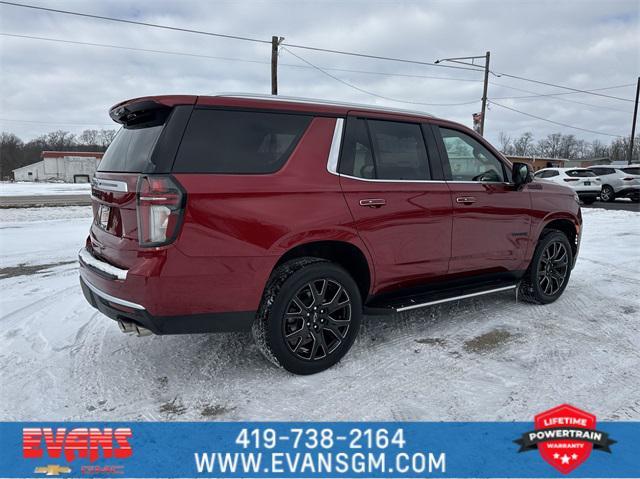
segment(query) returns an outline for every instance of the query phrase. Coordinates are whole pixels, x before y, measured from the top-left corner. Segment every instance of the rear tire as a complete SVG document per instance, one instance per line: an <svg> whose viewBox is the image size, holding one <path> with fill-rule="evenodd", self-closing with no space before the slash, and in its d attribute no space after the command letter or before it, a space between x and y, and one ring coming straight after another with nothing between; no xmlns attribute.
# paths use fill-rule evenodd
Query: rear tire
<svg viewBox="0 0 640 479"><path fill-rule="evenodd" d="M600 197L601 201L606 202L611 202L615 200L615 192L612 187L608 185L604 185L601 190Z"/></svg>
<svg viewBox="0 0 640 479"><path fill-rule="evenodd" d="M275 269L265 290L260 308L252 330L255 342L266 358L276 365L296 374L305 375L317 373L335 365L350 349L358 333L362 315L362 304L359 290L354 280L342 267L320 258L304 257L287 262Z"/></svg>
<svg viewBox="0 0 640 479"><path fill-rule="evenodd" d="M524 301L537 304L547 304L555 301L562 295L568 283L573 263L573 255L570 243L566 235L560 231L551 229L543 232L535 251L531 262L519 286L518 295Z"/></svg>

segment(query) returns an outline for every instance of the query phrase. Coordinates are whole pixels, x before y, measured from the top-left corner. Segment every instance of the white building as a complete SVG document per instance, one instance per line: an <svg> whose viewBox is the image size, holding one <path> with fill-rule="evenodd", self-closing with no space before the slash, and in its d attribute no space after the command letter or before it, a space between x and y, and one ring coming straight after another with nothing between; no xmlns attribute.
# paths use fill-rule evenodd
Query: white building
<svg viewBox="0 0 640 479"><path fill-rule="evenodd" d="M103 155L101 152L81 152L59 151L43 151L41 155L42 161L13 170L14 181L62 181L70 183L77 183L90 182Z"/></svg>

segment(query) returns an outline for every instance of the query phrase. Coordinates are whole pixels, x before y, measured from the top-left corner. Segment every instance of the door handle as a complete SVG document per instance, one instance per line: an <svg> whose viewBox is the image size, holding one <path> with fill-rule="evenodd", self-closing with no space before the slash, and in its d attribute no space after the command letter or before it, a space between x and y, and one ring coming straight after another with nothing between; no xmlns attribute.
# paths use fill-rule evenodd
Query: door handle
<svg viewBox="0 0 640 479"><path fill-rule="evenodd" d="M367 207L375 208L379 208L386 205L386 200L382 199L363 199L359 201L360 206Z"/></svg>
<svg viewBox="0 0 640 479"><path fill-rule="evenodd" d="M457 197L456 200L457 203L465 204L467 205L472 204L476 202L476 197L466 196L464 197Z"/></svg>

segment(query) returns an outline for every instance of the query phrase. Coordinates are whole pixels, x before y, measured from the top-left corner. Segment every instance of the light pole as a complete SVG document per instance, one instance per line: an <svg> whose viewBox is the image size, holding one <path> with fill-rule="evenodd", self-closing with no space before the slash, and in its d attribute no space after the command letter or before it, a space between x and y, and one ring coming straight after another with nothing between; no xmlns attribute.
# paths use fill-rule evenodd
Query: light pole
<svg viewBox="0 0 640 479"><path fill-rule="evenodd" d="M473 62L476 60L485 58L484 69L484 80L481 115L479 132L483 137L484 130L486 111L489 71L490 53L488 50L485 55L478 56L460 57L439 59L434 62L437 64L443 62L451 62L473 67L482 68L482 66Z"/></svg>

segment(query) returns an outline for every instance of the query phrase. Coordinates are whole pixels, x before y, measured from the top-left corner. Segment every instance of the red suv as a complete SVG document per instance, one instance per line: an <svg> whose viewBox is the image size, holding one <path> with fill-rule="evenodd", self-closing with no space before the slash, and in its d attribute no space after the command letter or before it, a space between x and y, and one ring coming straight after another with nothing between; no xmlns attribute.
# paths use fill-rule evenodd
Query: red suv
<svg viewBox="0 0 640 479"><path fill-rule="evenodd" d="M88 301L127 332L165 334L252 330L260 349L273 362L299 375L317 372L334 365L353 345L363 314L385 314L511 289L528 302L549 303L559 298L566 286L579 249L581 214L577 198L569 187L543 182L532 183L528 165L509 162L479 135L459 124L414 112L289 98L249 96L163 96L132 99L112 107L110 116L123 126L102 160L92 184L94 219L86 245L79 253L81 286Z"/></svg>

